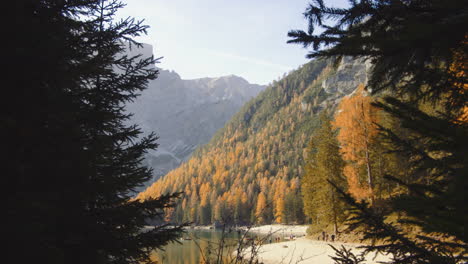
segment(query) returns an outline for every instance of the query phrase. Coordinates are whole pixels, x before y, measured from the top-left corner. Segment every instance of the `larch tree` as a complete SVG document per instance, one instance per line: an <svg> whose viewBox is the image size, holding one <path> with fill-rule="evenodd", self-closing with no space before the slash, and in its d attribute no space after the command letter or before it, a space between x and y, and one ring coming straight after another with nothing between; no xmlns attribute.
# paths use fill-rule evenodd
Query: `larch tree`
<svg viewBox="0 0 468 264"><path fill-rule="evenodd" d="M338 110L333 125L340 130L337 137L341 145L340 151L343 155L343 159L349 162L344 169L344 173L348 180L349 192L359 199L370 198L372 205L375 197L374 188L374 182L373 163L371 160L372 145L378 133L377 125L378 119L378 109L371 104L372 100L370 95L366 94L365 87L361 84L352 95L344 97L338 106ZM360 166L365 166L367 183L364 188L360 181L359 172Z"/></svg>
<svg viewBox="0 0 468 264"><path fill-rule="evenodd" d="M283 223L285 220L285 200L284 195L281 195L276 197L274 202L275 204L275 212L274 210L275 222L278 223Z"/></svg>
<svg viewBox="0 0 468 264"><path fill-rule="evenodd" d="M304 170L305 172L302 181L302 192L304 199L304 210L306 215L310 217L316 226L324 227L329 223L333 224L335 235L338 231L338 225L343 219L343 202L337 198L337 195L333 187L329 182L333 182L338 184L344 188L346 184L343 175L343 167L344 163L341 157L339 143L336 137L336 133L332 126L328 113L325 110L321 115L321 127L315 133L311 139L309 146Z"/></svg>
<svg viewBox="0 0 468 264"><path fill-rule="evenodd" d="M267 200L263 192L260 192L257 198L257 202L255 212L256 221L261 224L265 223L267 220L266 214L267 208Z"/></svg>

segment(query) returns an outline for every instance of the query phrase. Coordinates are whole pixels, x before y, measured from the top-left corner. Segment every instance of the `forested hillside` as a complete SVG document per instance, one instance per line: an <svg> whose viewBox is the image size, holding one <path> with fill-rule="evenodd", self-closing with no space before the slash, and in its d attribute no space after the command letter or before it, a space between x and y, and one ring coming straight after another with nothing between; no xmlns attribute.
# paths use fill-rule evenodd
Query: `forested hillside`
<svg viewBox="0 0 468 264"><path fill-rule="evenodd" d="M139 198L157 197L162 194L183 191L185 196L182 201L175 209L168 213L168 217L178 221L189 221L201 224L212 223L216 221L234 223L303 223L305 219L301 194L300 178L303 174L304 157L312 133L319 125L319 111L328 108L333 109L341 97L355 90L358 84L365 81L366 76L364 64L354 61L343 60L338 69L333 69L332 64L323 60L314 60L287 75L282 79L273 83L263 92L244 106L225 127L216 133L210 143L196 151L190 160L168 174L139 195Z"/></svg>
<svg viewBox="0 0 468 264"><path fill-rule="evenodd" d="M149 81L148 86L133 102L129 102L126 106L127 113L132 113L132 118L129 123L138 125L142 130L142 136L155 132L158 137L158 148L147 152L145 156L144 165L152 168L153 176L139 191L143 190L160 177L166 174L171 170L176 168L184 161L188 159L193 151L199 146L206 144L217 130L223 127L228 120L249 100L257 95L265 87L260 85L250 83L241 77L233 75L211 78L204 78L189 80L183 80L177 72L156 68L152 64L153 69L158 70L158 79ZM126 53L133 56L141 53L144 58L153 56L153 47L147 43L140 48L131 50L127 47Z"/></svg>

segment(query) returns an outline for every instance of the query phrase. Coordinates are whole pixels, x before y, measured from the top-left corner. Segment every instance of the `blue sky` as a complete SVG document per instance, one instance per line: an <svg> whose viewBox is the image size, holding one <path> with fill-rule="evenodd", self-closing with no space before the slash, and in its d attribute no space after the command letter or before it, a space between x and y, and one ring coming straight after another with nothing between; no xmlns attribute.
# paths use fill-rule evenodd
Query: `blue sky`
<svg viewBox="0 0 468 264"><path fill-rule="evenodd" d="M150 26L147 36L143 36L137 40L153 45L155 57L164 57L158 67L173 70L180 74L183 79L191 79L205 77L214 77L232 74L241 76L253 83L267 84L308 61L305 57L307 51L298 45L286 44L288 29L305 29L307 24L302 15L309 1L304 0L122 0L128 5L119 11L119 16L123 17L130 16L140 19L145 19L145 24ZM338 0L324 1L335 6L345 5L346 0Z"/></svg>

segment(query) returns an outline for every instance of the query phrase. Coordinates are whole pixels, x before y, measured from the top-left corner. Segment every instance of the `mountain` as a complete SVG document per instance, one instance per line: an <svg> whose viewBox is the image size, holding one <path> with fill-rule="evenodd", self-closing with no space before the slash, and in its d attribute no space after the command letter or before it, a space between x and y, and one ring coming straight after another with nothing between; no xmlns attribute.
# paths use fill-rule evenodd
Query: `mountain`
<svg viewBox="0 0 468 264"><path fill-rule="evenodd" d="M160 146L154 151L150 151L146 156L145 162L154 169L154 178L151 183L160 176L179 166L181 162L186 160L197 147L208 142L215 132L223 126L241 107L245 103L257 95L265 86L251 84L241 77L232 75L215 78L205 78L189 80L183 80L176 72L160 69L158 78L150 82L147 89L132 103L127 105L127 111L133 114L131 122L140 126L144 134L155 132L159 138L157 142ZM144 44L142 48L127 51L129 55L142 54L142 58L152 56L152 49L150 45Z"/></svg>
<svg viewBox="0 0 468 264"><path fill-rule="evenodd" d="M155 197L166 193L182 191L186 194L181 203L173 210L167 212L167 216L176 221L189 221L201 224L206 224L220 221L239 224L252 223L297 223L304 222L303 207L300 195L300 184L307 145L313 132L319 125L319 112L325 109L333 112L342 97L352 93L360 83L366 83L368 65L359 61L344 58L337 68L332 67L333 63L325 60L313 60L279 80L274 82L255 98L242 107L224 127L216 133L209 143L197 150L189 160L157 181L138 196L140 198Z"/></svg>

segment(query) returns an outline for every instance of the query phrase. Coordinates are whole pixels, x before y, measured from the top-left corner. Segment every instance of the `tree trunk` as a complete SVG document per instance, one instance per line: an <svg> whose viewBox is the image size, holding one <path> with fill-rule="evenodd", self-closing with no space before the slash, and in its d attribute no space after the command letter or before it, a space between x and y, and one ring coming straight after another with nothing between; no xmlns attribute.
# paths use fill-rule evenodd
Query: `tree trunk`
<svg viewBox="0 0 468 264"><path fill-rule="evenodd" d="M333 217L334 235L336 236L338 231L337 224L337 208L335 196L335 193L332 189L331 195L332 205Z"/></svg>
<svg viewBox="0 0 468 264"><path fill-rule="evenodd" d="M372 173L370 163L369 149L367 145L366 148L366 163L368 179L368 184L370 192L370 195L371 205L374 205L375 200L374 199L373 181Z"/></svg>

